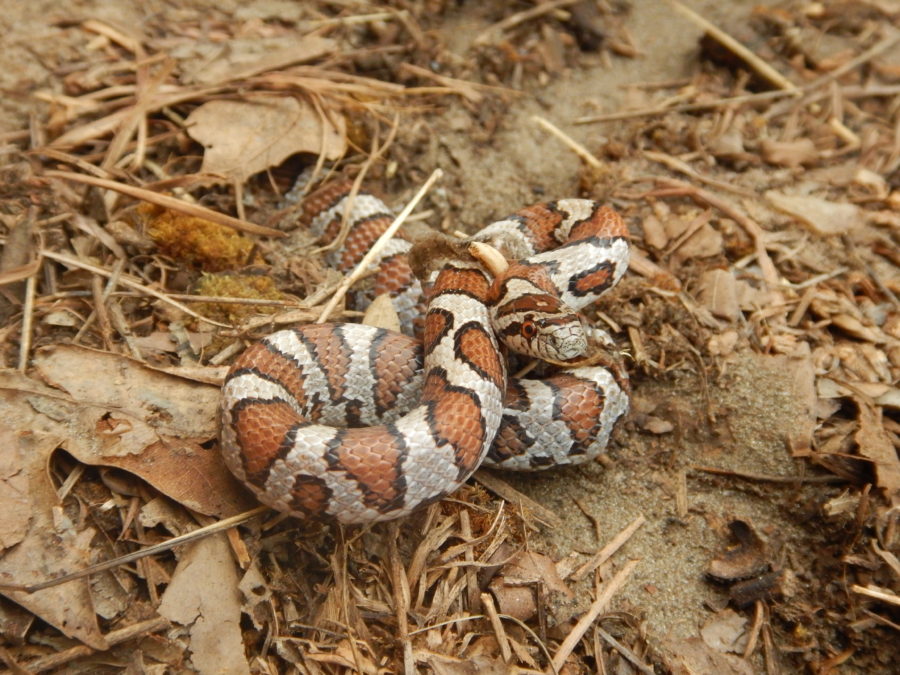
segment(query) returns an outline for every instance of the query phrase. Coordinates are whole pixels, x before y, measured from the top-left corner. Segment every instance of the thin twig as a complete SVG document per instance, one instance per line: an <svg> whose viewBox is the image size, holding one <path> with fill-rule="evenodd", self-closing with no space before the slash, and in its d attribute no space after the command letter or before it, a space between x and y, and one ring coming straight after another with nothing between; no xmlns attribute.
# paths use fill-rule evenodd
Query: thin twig
<svg viewBox="0 0 900 675"><path fill-rule="evenodd" d="M123 274L118 281L121 285L126 286L146 295L154 297L174 307L199 320L222 328L231 328L230 324L225 324L212 320L194 311L161 292L145 286ZM79 260L70 256L43 249L39 252L44 257L109 278L113 273L105 269Z"/></svg>
<svg viewBox="0 0 900 675"><path fill-rule="evenodd" d="M795 94L799 93L798 87L786 78L737 40L677 0L669 0L670 4L680 13L702 28L721 44L733 52L743 60L762 77L780 89L793 92Z"/></svg>
<svg viewBox="0 0 900 675"><path fill-rule="evenodd" d="M601 162L583 146L550 122L542 117L533 115L532 120L554 135L577 154L586 162L596 169L601 170L605 168L604 164Z"/></svg>
<svg viewBox="0 0 900 675"><path fill-rule="evenodd" d="M900 41L900 31L896 31L871 47L830 72L812 81L802 85L801 89L805 91L812 91L832 82L843 76L845 74L857 68L892 47Z"/></svg>
<svg viewBox="0 0 900 675"><path fill-rule="evenodd" d="M501 655L505 663L509 663L512 658L511 648L500 618L495 607L493 597L488 593L482 593L480 597L483 606L491 624L494 633L494 637L500 647Z"/></svg>
<svg viewBox="0 0 900 675"><path fill-rule="evenodd" d="M676 171L678 171L699 181L726 191L746 197L755 198L758 196L758 192L753 190L733 185L729 183L706 176L698 172L685 161L667 154L653 151L645 150L642 154L649 159L663 164Z"/></svg>
<svg viewBox="0 0 900 675"><path fill-rule="evenodd" d="M481 469L473 477L486 488L507 501L518 506L522 506L530 512L540 521L554 528L562 527L563 522L556 513L518 491L504 481L488 471Z"/></svg>
<svg viewBox="0 0 900 675"><path fill-rule="evenodd" d="M250 234L274 237L284 237L288 234L277 230L238 219L186 201L151 191L146 189L96 177L64 171L49 170L45 172L45 176L68 180L110 190L169 209L186 215L203 219Z"/></svg>
<svg viewBox="0 0 900 675"><path fill-rule="evenodd" d="M637 518L621 531L605 546L575 572L571 577L574 581L578 581L602 564L618 551L646 521L645 517L640 513Z"/></svg>
<svg viewBox="0 0 900 675"><path fill-rule="evenodd" d="M753 622L750 629L748 639L743 654L743 659L749 659L755 650L758 643L760 632L762 628L765 615L765 607L762 601L756 599Z"/></svg>
<svg viewBox="0 0 900 675"><path fill-rule="evenodd" d="M691 112L726 107L732 105L790 97L794 96L796 92L783 90L777 90L758 93L741 95L713 100L667 106L656 106L582 117L574 119L574 124L585 124L599 122L617 121L627 119L663 114L671 112Z"/></svg>
<svg viewBox="0 0 900 675"><path fill-rule="evenodd" d="M581 618L566 637L554 656L552 664L556 671L561 670L568 657L596 619L606 608L611 599L625 583L640 560L629 560L623 567L609 582L604 585L602 590L587 612Z"/></svg>
<svg viewBox="0 0 900 675"><path fill-rule="evenodd" d="M250 510L197 529L190 532L122 556L49 580L36 584L25 586L14 584L0 584L0 588L6 591L14 591L32 593L98 573L166 551L180 545L194 541L241 524L269 510L267 506L260 506Z"/></svg>
<svg viewBox="0 0 900 675"><path fill-rule="evenodd" d="M850 589L855 592L893 605L900 606L900 596L897 595L885 589L881 589L871 584L865 587L856 584L852 584Z"/></svg>
<svg viewBox="0 0 900 675"><path fill-rule="evenodd" d="M33 316L34 310L36 286L36 275L33 274L27 278L26 282L21 333L21 338L18 367L19 372L24 372L27 366L32 339Z"/></svg>
<svg viewBox="0 0 900 675"><path fill-rule="evenodd" d="M656 178L657 183L676 189L679 193L692 197L720 211L738 223L751 237L754 241L757 260L762 271L765 282L772 288L776 288L780 280L778 272L765 247L766 233L758 224L730 203L706 190L680 180L668 178Z"/></svg>
<svg viewBox="0 0 900 675"><path fill-rule="evenodd" d="M610 634L598 625L595 629L600 636L610 645L626 658L633 666L646 675L655 675L655 671L644 663L631 649L623 645Z"/></svg>
<svg viewBox="0 0 900 675"><path fill-rule="evenodd" d="M693 465L691 469L697 471L718 475L734 477L752 481L793 484L798 483L831 483L846 482L846 479L839 476L780 476L736 471L709 466Z"/></svg>
<svg viewBox="0 0 900 675"><path fill-rule="evenodd" d="M171 623L164 617L160 616L112 631L103 636L109 647L118 645L135 638L159 632L169 627ZM23 665L28 673L35 673L57 668L78 658L88 656L99 651L85 645L79 645L54 654L39 658Z"/></svg>
<svg viewBox="0 0 900 675"><path fill-rule="evenodd" d="M345 203L340 230L334 241L322 247L319 251L333 250L343 246L353 225L350 219L353 203L369 171L393 143L399 128L399 115L395 115L388 135L384 142L376 146L377 139L373 138L373 145L372 150L366 158L354 180Z"/></svg>
<svg viewBox="0 0 900 675"><path fill-rule="evenodd" d="M477 36L473 42L474 46L488 44L492 39L494 35L501 33L527 21L534 19L566 6L575 4L581 0L551 0L551 1L539 4L530 9L515 13L492 25Z"/></svg>

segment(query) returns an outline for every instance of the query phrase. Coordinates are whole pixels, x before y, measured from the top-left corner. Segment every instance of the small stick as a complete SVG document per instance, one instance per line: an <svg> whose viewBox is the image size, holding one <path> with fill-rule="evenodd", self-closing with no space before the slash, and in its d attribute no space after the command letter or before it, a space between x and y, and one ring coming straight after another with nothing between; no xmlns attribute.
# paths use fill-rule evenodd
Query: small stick
<svg viewBox="0 0 900 675"><path fill-rule="evenodd" d="M559 528L563 523L559 516L555 513L516 490L506 482L484 470L479 470L474 477L479 483L505 500L518 506L523 506L529 511L540 521L552 527Z"/></svg>
<svg viewBox="0 0 900 675"><path fill-rule="evenodd" d="M345 278L335 292L331 299L324 308L316 323L324 323L328 318L339 302L341 302L352 285L366 274L369 266L396 232L434 183L443 176L443 171L437 167L412 199L397 216L388 228L378 239L352 272Z"/></svg>
<svg viewBox="0 0 900 675"><path fill-rule="evenodd" d="M853 583L851 590L857 593L895 605L900 607L900 596L894 594L885 590L880 589L871 585L864 587Z"/></svg>
<svg viewBox="0 0 900 675"><path fill-rule="evenodd" d="M764 605L759 599L755 603L755 609L753 621L746 646L743 655L743 659L749 659L755 650L757 645L761 629L763 625L764 611Z"/></svg>
<svg viewBox="0 0 900 675"><path fill-rule="evenodd" d="M766 234L757 223L729 203L708 191L686 182L675 179L661 178L656 181L662 185L673 188L681 193L704 203L722 212L735 221L749 234L754 241L757 260L762 271L764 280L770 287L775 288L779 282L778 272L765 247Z"/></svg>
<svg viewBox="0 0 900 675"><path fill-rule="evenodd" d="M633 666L646 675L655 675L655 671L644 663L632 650L623 645L610 634L598 625L595 629L601 638L622 654Z"/></svg>
<svg viewBox="0 0 900 675"><path fill-rule="evenodd" d="M171 624L165 617L157 616L157 617L112 631L106 634L104 638L110 647L114 646L143 635L149 635L168 628ZM27 673L36 673L56 668L75 659L93 654L99 651L85 645L79 645L54 654L39 658L26 664L25 668Z"/></svg>
<svg viewBox="0 0 900 675"><path fill-rule="evenodd" d="M415 660L413 655L412 644L408 636L409 630L408 619L410 607L411 594L408 579L400 559L397 547L397 542L399 535L399 527L395 521L390 527L389 544L389 562L393 587L394 608L397 620L398 638L402 645L403 651L404 675L415 675Z"/></svg>
<svg viewBox="0 0 900 675"><path fill-rule="evenodd" d="M201 321L223 328L232 328L227 324L223 324L203 316L163 293L143 285L126 276L121 276L118 281L122 285L133 289L139 292L156 298L176 308ZM113 272L66 255L43 249L39 253L45 257L61 263L89 271L107 278L113 277Z"/></svg>
<svg viewBox="0 0 900 675"><path fill-rule="evenodd" d="M499 616L495 607L493 598L490 593L483 593L480 595L482 604L489 619L494 632L495 639L500 647L502 659L507 663L511 662L512 655L508 639Z"/></svg>
<svg viewBox="0 0 900 675"><path fill-rule="evenodd" d="M146 189L96 177L70 172L51 170L43 174L48 177L59 178L110 190L194 217L203 219L247 233L273 237L286 237L287 233L238 219L186 201L151 191Z"/></svg>
<svg viewBox="0 0 900 675"><path fill-rule="evenodd" d="M475 562L474 547L470 513L467 509L461 509L459 513L460 523L460 529L463 539L467 544L463 550L463 558L466 564L464 569L466 588L466 595L467 605L470 609L476 607L478 599L479 593L478 581L475 566ZM495 518L490 529L499 521ZM503 503L501 501L501 511L503 507ZM493 534L490 530L487 534Z"/></svg>
<svg viewBox="0 0 900 675"><path fill-rule="evenodd" d="M116 558L52 579L36 584L25 586L1 583L0 588L6 591L14 591L32 593L114 568L153 555L230 528L247 521L269 510L267 506L260 506L250 510L197 529L187 533Z"/></svg>
<svg viewBox="0 0 900 675"><path fill-rule="evenodd" d="M880 41L867 50L828 73L812 81L807 83L801 87L805 91L811 91L831 82L841 77L848 72L856 68L894 46L900 39L900 31L897 31Z"/></svg>
<svg viewBox="0 0 900 675"><path fill-rule="evenodd" d="M794 91L777 90L758 93L740 95L709 101L679 104L670 106L657 106L582 117L574 119L574 124L585 124L599 122L616 121L633 118L663 114L671 112L690 112L724 107L734 104L771 100L793 96Z"/></svg>
<svg viewBox="0 0 900 675"><path fill-rule="evenodd" d="M560 671L571 653L595 620L604 610L614 595L623 586L640 560L629 560L623 567L603 588L601 592L588 610L566 637L554 656L552 661L552 665L555 671Z"/></svg>
<svg viewBox="0 0 900 675"><path fill-rule="evenodd" d="M581 0L550 0L552 1L540 4L530 9L515 13L492 25L476 37L473 43L475 45L481 45L489 43L494 34L505 31L527 21L531 20L560 8L575 4Z"/></svg>
<svg viewBox="0 0 900 675"><path fill-rule="evenodd" d="M26 281L21 334L21 341L19 355L18 370L24 373L27 366L32 340L33 317L36 285L36 274L31 274Z"/></svg>
<svg viewBox="0 0 900 675"><path fill-rule="evenodd" d="M699 181L742 196L747 197L754 198L758 197L758 192L733 185L729 183L706 176L698 172L686 162L678 158L663 153L652 151L644 151L642 154L649 159L663 164L674 170L685 174Z"/></svg>
<svg viewBox="0 0 900 675"><path fill-rule="evenodd" d="M393 142L399 127L399 117L395 114L388 136L383 143L379 144L377 136L372 138L372 148L362 165L359 172L354 179L346 199L341 219L340 231L333 240L317 249L316 253L337 249L343 245L351 229L349 218L353 208L354 202L369 171L378 159L383 155Z"/></svg>
<svg viewBox="0 0 900 675"><path fill-rule="evenodd" d="M761 76L780 89L799 94L799 88L791 82L741 43L723 31L703 17L687 7L677 0L668 0L673 8L702 28L721 44L732 51L748 64Z"/></svg>
<svg viewBox="0 0 900 675"><path fill-rule="evenodd" d="M875 553L881 557L891 568L896 576L900 579L900 559L890 551L879 548L877 541L873 539L871 542L871 547Z"/></svg>
<svg viewBox="0 0 900 675"><path fill-rule="evenodd" d="M602 564L614 554L629 540L636 530L646 522L645 517L641 514L624 529L617 534L613 539L575 572L571 578L575 581L579 580Z"/></svg>
<svg viewBox="0 0 900 675"><path fill-rule="evenodd" d="M400 15L407 14L406 10L388 11L339 17L333 17L303 22L303 26L308 30L337 25L352 25L395 19L400 19Z"/></svg>
<svg viewBox="0 0 900 675"><path fill-rule="evenodd" d="M425 68L408 63L400 63L400 69L412 75L430 79L445 87L455 94L459 95L474 104L478 104L482 102L484 97L478 90L480 84L465 80L444 76Z"/></svg>
<svg viewBox="0 0 900 675"><path fill-rule="evenodd" d="M729 476L754 481L780 483L831 483L844 482L847 480L839 476L780 476L761 474L734 471L710 466L695 465L691 467L694 470L717 475Z"/></svg>
<svg viewBox="0 0 900 675"><path fill-rule="evenodd" d="M566 134L560 129L547 120L539 116L533 115L532 120L554 135L572 150L587 163L596 169L600 170L605 169L604 164L600 161L582 145Z"/></svg>

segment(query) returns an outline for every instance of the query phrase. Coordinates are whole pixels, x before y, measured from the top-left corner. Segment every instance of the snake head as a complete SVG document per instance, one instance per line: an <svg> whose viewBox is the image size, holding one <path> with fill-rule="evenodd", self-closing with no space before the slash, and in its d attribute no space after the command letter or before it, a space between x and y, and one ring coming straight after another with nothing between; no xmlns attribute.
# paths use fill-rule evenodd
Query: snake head
<svg viewBox="0 0 900 675"><path fill-rule="evenodd" d="M493 282L491 298L494 328L502 341L512 350L521 354L552 361L568 361L584 356L588 349L588 339L580 318L577 313L560 299L559 294L546 269L542 266L518 262L510 264L509 268Z"/></svg>

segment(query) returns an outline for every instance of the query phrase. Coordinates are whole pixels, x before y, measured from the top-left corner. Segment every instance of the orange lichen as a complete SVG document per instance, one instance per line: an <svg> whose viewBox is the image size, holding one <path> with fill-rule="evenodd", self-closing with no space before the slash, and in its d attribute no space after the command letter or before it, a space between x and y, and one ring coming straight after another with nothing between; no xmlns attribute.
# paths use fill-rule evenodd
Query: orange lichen
<svg viewBox="0 0 900 675"><path fill-rule="evenodd" d="M178 261L183 262L196 269L212 272L238 268L251 263L261 262L261 257L254 250L254 242L234 230L206 220L186 215L148 203L142 203L137 210L148 236L155 242L160 252Z"/></svg>
<svg viewBox="0 0 900 675"><path fill-rule="evenodd" d="M257 300L289 300L289 297L277 290L273 279L269 276L247 273L233 274L204 274L198 281L194 290L197 295L252 299ZM243 304L207 302L197 306L198 311L211 318L235 324L249 316L256 314L271 314L280 308L274 305Z"/></svg>

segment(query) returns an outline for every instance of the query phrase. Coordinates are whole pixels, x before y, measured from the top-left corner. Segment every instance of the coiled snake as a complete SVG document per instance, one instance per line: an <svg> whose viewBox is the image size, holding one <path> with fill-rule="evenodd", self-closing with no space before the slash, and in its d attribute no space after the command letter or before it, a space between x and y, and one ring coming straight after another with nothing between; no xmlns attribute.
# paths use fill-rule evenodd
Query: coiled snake
<svg viewBox="0 0 900 675"><path fill-rule="evenodd" d="M279 331L247 349L232 366L224 384L221 411L221 448L228 467L264 504L298 517L332 518L349 524L398 518L457 489L483 463L503 468L534 469L589 460L604 451L611 429L628 408L627 381L620 371L597 366L577 368L543 380L508 379L498 334L511 349L560 362L581 358L589 344L576 310L590 303L619 281L628 264L627 230L618 214L590 200L567 199L528 207L479 231L472 239L491 244L517 260L495 279L475 260L449 259L429 289L422 342L398 333L358 324L324 324ZM391 220L387 207L373 195L357 194L349 217L353 226L342 250L333 259L342 270L354 266ZM376 290L391 292L402 316L414 313L419 290L405 257L410 243L396 238L383 256L374 280ZM346 186L331 186L305 200L306 221L317 235L333 240L345 209Z"/></svg>

